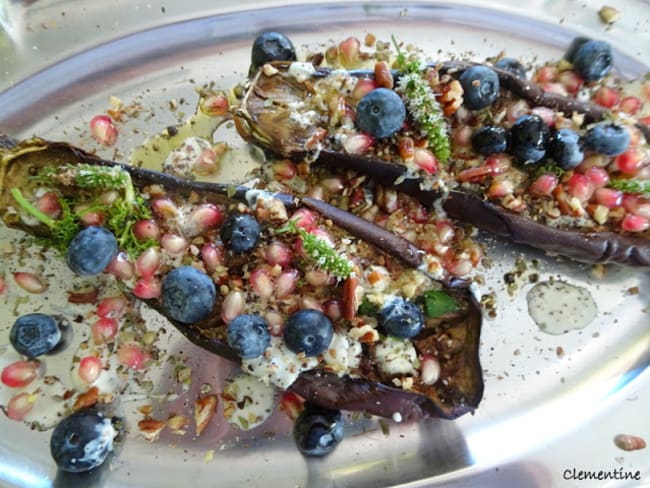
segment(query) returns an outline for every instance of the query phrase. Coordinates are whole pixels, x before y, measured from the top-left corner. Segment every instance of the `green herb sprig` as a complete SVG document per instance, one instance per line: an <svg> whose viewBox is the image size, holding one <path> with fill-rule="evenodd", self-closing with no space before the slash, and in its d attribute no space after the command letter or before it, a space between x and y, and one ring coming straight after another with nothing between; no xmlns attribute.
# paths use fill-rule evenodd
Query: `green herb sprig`
<svg viewBox="0 0 650 488"><path fill-rule="evenodd" d="M648 196L650 196L650 180L628 179L613 179L607 184L610 188L622 191L626 193L638 194Z"/></svg>

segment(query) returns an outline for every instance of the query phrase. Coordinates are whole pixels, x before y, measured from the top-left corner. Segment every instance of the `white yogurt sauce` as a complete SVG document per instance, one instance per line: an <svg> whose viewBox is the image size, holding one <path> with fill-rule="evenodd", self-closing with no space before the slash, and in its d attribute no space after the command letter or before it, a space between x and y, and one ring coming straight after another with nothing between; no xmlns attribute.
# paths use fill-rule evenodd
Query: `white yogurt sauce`
<svg viewBox="0 0 650 488"><path fill-rule="evenodd" d="M250 430L263 423L273 412L275 408L275 387L262 383L259 379L247 374L239 374L226 385L223 392L224 404L224 416L233 427L240 430Z"/></svg>

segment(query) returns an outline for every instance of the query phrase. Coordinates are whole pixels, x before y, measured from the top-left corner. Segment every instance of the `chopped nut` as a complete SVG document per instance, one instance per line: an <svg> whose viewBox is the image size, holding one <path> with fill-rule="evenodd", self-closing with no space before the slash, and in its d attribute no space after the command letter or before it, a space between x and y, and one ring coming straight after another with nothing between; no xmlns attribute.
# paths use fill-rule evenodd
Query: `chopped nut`
<svg viewBox="0 0 650 488"><path fill-rule="evenodd" d="M86 392L79 395L72 406L72 410L75 411L81 410L85 408L91 407L98 403L99 395L99 391L97 387L93 387Z"/></svg>
<svg viewBox="0 0 650 488"><path fill-rule="evenodd" d="M214 395L207 395L196 400L194 412L196 427L196 436L200 435L207 426L209 422L214 415L215 414L218 402L218 396L213 394Z"/></svg>
<svg viewBox="0 0 650 488"><path fill-rule="evenodd" d="M145 419L138 422L138 427L142 435L147 441L151 442L155 442L166 425L165 422L153 419Z"/></svg>
<svg viewBox="0 0 650 488"><path fill-rule="evenodd" d="M189 423L189 419L183 415L172 415L167 421L167 426L176 434L183 434L186 432L183 430Z"/></svg>
<svg viewBox="0 0 650 488"><path fill-rule="evenodd" d="M614 441L615 445L621 449L626 451L630 451L644 449L646 446L646 441L642 438L637 436L626 434L620 434L614 437Z"/></svg>
<svg viewBox="0 0 650 488"><path fill-rule="evenodd" d="M609 24L612 24L618 20L620 16L620 11L614 7L608 6L604 6L599 10L598 14L602 22Z"/></svg>

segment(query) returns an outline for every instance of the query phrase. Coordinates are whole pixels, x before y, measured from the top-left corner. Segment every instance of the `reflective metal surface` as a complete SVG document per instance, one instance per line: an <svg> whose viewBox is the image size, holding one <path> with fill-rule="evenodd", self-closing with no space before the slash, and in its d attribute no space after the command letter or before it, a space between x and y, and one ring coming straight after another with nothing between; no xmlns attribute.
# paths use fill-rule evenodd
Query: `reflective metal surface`
<svg viewBox="0 0 650 488"><path fill-rule="evenodd" d="M38 433L0 416L0 485L9 487L110 486L192 486L332 486L343 487L400 486L640 486L643 481L579 480L579 472L639 473L650 484L650 457L647 450L622 452L613 443L614 435L627 432L650 440L650 330L648 321L650 274L612 267L603 279L595 278L590 268L483 237L493 266L478 269L485 281L480 291L497 295L497 318L484 321L481 356L486 380L486 395L476 414L453 422L432 420L416 424L391 424L387 436L374 419L350 420L344 443L324 460L306 460L294 449L289 422L279 413L267 424L243 436L216 421L200 439L168 435L152 445L136 435L135 397L124 401L131 433L108 467L87 480L58 475L49 455L49 433ZM305 2L287 7L278 2L118 1L4 1L0 7L0 89L0 129L18 138L39 135L96 148L85 128L90 117L105 110L109 96L144 105L148 114L130 122L119 138L118 153L124 155L145 139L193 111L196 98L194 87L210 81L225 89L247 73L251 41L258 31L272 27L290 35L303 54L328 41L372 32L380 39L389 39L391 34L445 58L450 52L481 58L503 51L530 61L557 58L575 34L607 39L615 46L617 68L628 77L643 76L650 61L650 4L646 1L615 2L622 18L610 28L601 23L596 12L603 5L597 1L401 2ZM589 288L600 310L595 321L584 329L557 336L541 333L527 313L526 296L533 272L543 280L553 277ZM196 386L208 381L217 387L233 368L226 361L207 356L170 330L163 337L165 348L191 358ZM15 313L26 313L33 304L15 304L19 291L11 290L0 298L0 344L5 343ZM521 256L528 267L511 294L503 279ZM166 365L149 374L158 394L172 387ZM53 285L47 307L64 307L66 291ZM7 275L18 266L17 257L4 253L0 266ZM2 229L2 243L22 237ZM65 374L68 358L52 368ZM52 268L54 275L68 279L64 269ZM177 111L168 110L171 99L181 102ZM169 410L184 407L182 397ZM165 324L150 313L151 324ZM114 158L113 149L100 154Z"/></svg>

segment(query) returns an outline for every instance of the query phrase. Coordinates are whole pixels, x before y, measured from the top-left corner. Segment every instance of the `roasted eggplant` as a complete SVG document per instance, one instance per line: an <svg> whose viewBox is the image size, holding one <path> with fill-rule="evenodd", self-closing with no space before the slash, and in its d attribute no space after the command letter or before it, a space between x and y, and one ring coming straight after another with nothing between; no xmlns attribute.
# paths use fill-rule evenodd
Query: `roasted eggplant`
<svg viewBox="0 0 650 488"><path fill-rule="evenodd" d="M483 383L479 355L481 320L480 307L464 281L452 279L433 280L412 267L425 264L424 254L406 241L364 220L315 200L225 185L187 181L165 174L108 161L67 144L36 139L15 143L5 138L1 156L0 214L5 224L35 236L45 243L51 242L53 225L70 216L76 205L97 202L102 192L80 186L74 176L88 168L108 168L127 173L133 183L138 204L147 208L161 230L180 234L196 247L215 246L220 256L216 265L187 250L164 261L152 279L159 279L180 263L190 263L209 274L220 288L211 313L203 319L188 324L172 318L159 297L139 295L130 279L118 278L126 293L139 298L164 315L189 340L208 351L235 361L241 360L237 353L226 341L226 323L234 313L271 311L277 316L284 317L299 308L301 300L337 305L331 315L336 333L352 341L350 331L366 326L367 335L357 334L359 358L352 368L340 368L319 359L287 386L311 402L332 408L360 411L387 417L410 419L428 417L454 418L474 410L482 399ZM380 338L374 325L376 311L361 310L359 304L366 268L380 266L392 276L407 281L411 291L442 293L455 304L454 309L427 317L424 329L411 340L415 356L435 362L440 374L423 382L417 361L409 373L388 373L374 360L373 351ZM310 277L307 273L317 269L303 256L290 252L296 244L296 234L274 231L288 222L286 210L309 207L324 215L315 219L335 242L346 241L347 252L354 256L355 274L337 279L317 273ZM262 224L260 243L254 252L244 255L225 248L219 236L224 217L234 212L250 213ZM26 210L35 208L35 200L46 193L54 194L67 214L40 219ZM197 228L182 222L179 215L192 216L198 207L220 214L219 218ZM281 264L270 265L267 254L271 245L292 257ZM278 282L284 273L294 280L279 295ZM274 290L265 286L276 279ZM238 294L235 300L228 300L232 292ZM265 280L254 282L261 273ZM109 229L117 234L125 229Z"/></svg>
<svg viewBox="0 0 650 488"><path fill-rule="evenodd" d="M615 263L632 266L650 266L650 226L624 203L628 197L633 203L638 196L628 194L630 175L619 171L615 157L592 154L594 161L599 157L597 183L585 180L586 176L573 168L562 170L554 160L534 164L505 157L505 167L499 167L498 154L492 162L466 145L456 144L446 164L433 159L430 167L414 165L412 146L423 139L420 131L414 129L415 121L410 119L397 134L387 138L373 139L355 128L353 115L360 98L356 91L374 77L374 71L346 71L322 68L312 70L311 76L299 79L291 75L290 63L278 62L258 72L249 82L236 115L236 125L243 138L280 156L299 160L307 158L321 165L341 171L353 170L370 176L379 183L410 195L431 208L436 201L449 216L512 241L587 263ZM543 112L584 133L589 124L614 117L612 112L598 105L578 101L572 97L545 92L541 87L503 70L491 67L500 81L499 97L493 107L479 111L457 111L462 101L462 90L457 90L460 74L478 64L462 62L446 62L425 67L423 78L436 80L437 100L441 102L448 131L476 130L517 110L529 113L540 106L551 110ZM647 125L619 116L627 131L633 133L638 146L643 147L650 131ZM553 188L535 189L536 179L545 177L552 183ZM391 75L397 87L401 72L393 71ZM587 172L590 163L585 163L581 171ZM456 98L448 95L456 89ZM403 148L410 145L411 153Z"/></svg>

